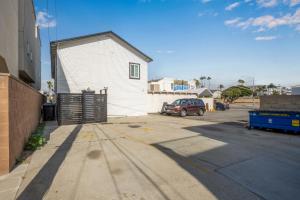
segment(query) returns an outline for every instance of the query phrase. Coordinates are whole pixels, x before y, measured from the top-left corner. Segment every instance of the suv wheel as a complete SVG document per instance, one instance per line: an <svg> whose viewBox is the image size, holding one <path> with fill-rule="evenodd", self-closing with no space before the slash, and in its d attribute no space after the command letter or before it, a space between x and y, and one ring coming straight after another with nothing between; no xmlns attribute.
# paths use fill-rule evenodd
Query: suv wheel
<svg viewBox="0 0 300 200"><path fill-rule="evenodd" d="M182 117L184 117L188 114L187 113L185 109L182 109L180 113L181 118Z"/></svg>
<svg viewBox="0 0 300 200"><path fill-rule="evenodd" d="M203 109L199 109L198 114L199 116L203 116L204 114L204 113Z"/></svg>

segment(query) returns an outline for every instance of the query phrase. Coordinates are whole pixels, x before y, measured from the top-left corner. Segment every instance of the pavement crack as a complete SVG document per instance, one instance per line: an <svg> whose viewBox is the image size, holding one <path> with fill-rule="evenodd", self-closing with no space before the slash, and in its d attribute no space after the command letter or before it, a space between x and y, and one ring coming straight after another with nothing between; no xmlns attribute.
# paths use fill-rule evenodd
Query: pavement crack
<svg viewBox="0 0 300 200"><path fill-rule="evenodd" d="M169 200L171 199L165 194L165 193L154 181L141 167L137 165L137 164L130 156L126 154L114 140L110 140L111 144L116 147L121 154L139 171L156 189L161 195L164 199ZM101 132L105 137L109 139L110 138L106 132L105 134L105 131L97 125L96 126Z"/></svg>
<svg viewBox="0 0 300 200"><path fill-rule="evenodd" d="M253 157L248 158L244 159L231 163L224 166L218 166L220 167L214 170L215 172L216 170L216 172L222 169L230 167L237 164L241 164L242 163L253 159Z"/></svg>

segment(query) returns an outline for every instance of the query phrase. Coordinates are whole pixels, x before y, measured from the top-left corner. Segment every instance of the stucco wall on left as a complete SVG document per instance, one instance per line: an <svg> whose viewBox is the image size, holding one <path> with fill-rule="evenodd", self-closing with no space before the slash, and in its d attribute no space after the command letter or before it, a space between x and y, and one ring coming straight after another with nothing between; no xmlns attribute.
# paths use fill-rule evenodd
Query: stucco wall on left
<svg viewBox="0 0 300 200"><path fill-rule="evenodd" d="M0 28L1 32L0 37L0 56L4 58L9 71L9 73L13 74L14 76L18 77L18 22L18 0L10 0L8 1L1 1L0 10Z"/></svg>
<svg viewBox="0 0 300 200"><path fill-rule="evenodd" d="M39 123L41 114L41 108L43 97L40 93L26 84L10 75L6 74L0 74L0 175L7 173L12 169L17 159L21 154L23 150L24 145L28 138L31 134L36 128Z"/></svg>

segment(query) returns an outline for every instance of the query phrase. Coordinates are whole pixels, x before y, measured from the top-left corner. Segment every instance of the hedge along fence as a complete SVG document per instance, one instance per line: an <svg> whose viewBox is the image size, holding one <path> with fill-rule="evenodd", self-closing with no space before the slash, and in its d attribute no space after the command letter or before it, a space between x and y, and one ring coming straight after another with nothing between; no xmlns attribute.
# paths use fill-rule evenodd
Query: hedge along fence
<svg viewBox="0 0 300 200"><path fill-rule="evenodd" d="M147 96L148 104L148 113L155 113L160 112L164 102L171 103L178 99L187 98L197 98L197 95L192 93L176 92L148 92ZM213 98L201 98L204 102L207 107L208 111L213 111L214 109L214 102Z"/></svg>
<svg viewBox="0 0 300 200"><path fill-rule="evenodd" d="M12 169L15 163L17 158L21 155L24 146L27 140L31 134L35 130L39 123L40 119L43 96L36 90L25 83L12 76L8 74L0 74L0 175L7 173Z"/></svg>

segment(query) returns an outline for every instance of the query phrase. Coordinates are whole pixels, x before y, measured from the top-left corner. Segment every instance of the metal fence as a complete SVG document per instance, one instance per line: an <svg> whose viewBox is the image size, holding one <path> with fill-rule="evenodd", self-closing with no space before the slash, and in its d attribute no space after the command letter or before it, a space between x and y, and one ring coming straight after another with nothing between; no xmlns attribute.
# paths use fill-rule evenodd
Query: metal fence
<svg viewBox="0 0 300 200"><path fill-rule="evenodd" d="M60 125L77 124L88 123L103 122L107 122L107 90L105 89L100 91L100 94L96 94L94 91L84 91L80 94L70 93L62 93L58 94L57 101L57 116L58 124Z"/></svg>

